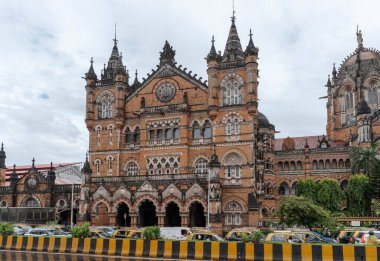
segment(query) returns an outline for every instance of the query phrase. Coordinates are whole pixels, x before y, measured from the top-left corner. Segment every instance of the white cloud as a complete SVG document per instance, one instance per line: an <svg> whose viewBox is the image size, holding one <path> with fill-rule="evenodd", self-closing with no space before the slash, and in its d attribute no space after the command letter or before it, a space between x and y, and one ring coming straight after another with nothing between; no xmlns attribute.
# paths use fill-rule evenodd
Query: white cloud
<svg viewBox="0 0 380 261"><path fill-rule="evenodd" d="M140 80L155 67L165 40L169 41L176 51L176 61L206 79L206 64L204 58L209 51L211 36L215 35L217 49L223 51L230 24L232 1L188 0L102 1L98 0L76 1L1 1L0 6L0 33L2 37L0 52L2 59L0 66L0 139L5 142L8 165L29 163L33 155L39 163L52 161L59 162L83 160L87 144L88 135L84 122L84 82L81 78L88 69L90 57L94 56L97 75L111 54L114 21L118 24L119 49L123 52L125 65L132 73L138 68ZM356 48L355 32L357 23L362 28L365 46L377 47L380 39L376 25L380 3L372 1L315 1L293 0L276 1L258 0L236 0L237 27L243 47L247 45L249 29L253 29L255 44L260 47L259 59L260 79L259 94L260 102L259 107L280 132L279 137L321 134L325 132L326 116L325 101L317 99L326 94L325 84L333 62L340 64L344 57Z"/></svg>

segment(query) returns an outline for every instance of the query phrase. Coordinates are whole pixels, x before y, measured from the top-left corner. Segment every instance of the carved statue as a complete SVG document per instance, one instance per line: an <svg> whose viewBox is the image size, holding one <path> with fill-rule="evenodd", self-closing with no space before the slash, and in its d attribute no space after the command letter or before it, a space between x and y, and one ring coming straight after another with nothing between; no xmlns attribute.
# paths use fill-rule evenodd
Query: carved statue
<svg viewBox="0 0 380 261"><path fill-rule="evenodd" d="M359 47L361 47L363 44L363 39L361 30L359 30L358 26L357 28L357 33L356 31L357 38L357 42Z"/></svg>

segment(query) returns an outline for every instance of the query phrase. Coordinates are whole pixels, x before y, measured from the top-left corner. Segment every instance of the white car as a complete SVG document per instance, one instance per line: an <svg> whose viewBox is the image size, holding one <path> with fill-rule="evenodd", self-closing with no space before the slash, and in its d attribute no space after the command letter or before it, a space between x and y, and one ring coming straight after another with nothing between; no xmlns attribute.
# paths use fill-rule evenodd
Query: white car
<svg viewBox="0 0 380 261"><path fill-rule="evenodd" d="M173 240L186 240L188 235L192 232L190 228L186 227L161 227L160 230L161 237L164 239Z"/></svg>
<svg viewBox="0 0 380 261"><path fill-rule="evenodd" d="M43 236L58 237L69 237L72 235L68 235L63 233L58 230L49 228L33 228L23 235L26 236L43 237Z"/></svg>

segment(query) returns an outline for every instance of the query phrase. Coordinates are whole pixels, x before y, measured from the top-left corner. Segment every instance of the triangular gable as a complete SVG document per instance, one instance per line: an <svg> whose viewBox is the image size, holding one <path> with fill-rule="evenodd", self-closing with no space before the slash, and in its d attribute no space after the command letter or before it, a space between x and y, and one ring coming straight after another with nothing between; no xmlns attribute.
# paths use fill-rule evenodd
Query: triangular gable
<svg viewBox="0 0 380 261"><path fill-rule="evenodd" d="M191 71L187 72L187 68L182 69L181 65L178 67L167 64L161 66L155 71L150 75L148 75L148 78L144 80L142 84L136 89L132 92L129 95L126 100L127 102L131 99L148 85L152 80L162 78L174 76L179 76L190 82L196 86L197 87L205 91L206 92L208 91L208 87L206 83L201 81L202 77L198 78L196 78L197 74L191 75Z"/></svg>
<svg viewBox="0 0 380 261"><path fill-rule="evenodd" d="M138 192L157 192L157 190L153 187L149 181L145 181L140 187L137 191Z"/></svg>
<svg viewBox="0 0 380 261"><path fill-rule="evenodd" d="M181 199L182 195L181 191L173 184L170 184L163 192L162 194L163 198L169 197L170 196L174 196L180 199Z"/></svg>

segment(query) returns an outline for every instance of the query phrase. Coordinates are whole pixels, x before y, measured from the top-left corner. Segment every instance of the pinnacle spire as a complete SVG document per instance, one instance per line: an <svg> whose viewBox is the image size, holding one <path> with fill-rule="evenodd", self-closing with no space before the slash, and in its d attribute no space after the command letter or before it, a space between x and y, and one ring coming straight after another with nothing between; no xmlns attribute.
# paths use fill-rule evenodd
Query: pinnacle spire
<svg viewBox="0 0 380 261"><path fill-rule="evenodd" d="M6 168L5 164L6 154L4 150L4 146L2 142L1 144L0 157L0 169L4 169Z"/></svg>
<svg viewBox="0 0 380 261"><path fill-rule="evenodd" d="M160 52L160 65L167 64L169 64L174 65L175 61L174 56L175 58L175 50L173 50L173 48L169 43L166 39L164 47L162 52Z"/></svg>
<svg viewBox="0 0 380 261"><path fill-rule="evenodd" d="M250 39L245 51L245 54L248 55L253 55L258 53L258 49L255 46L252 39L252 29L250 29L250 31L249 35Z"/></svg>
<svg viewBox="0 0 380 261"><path fill-rule="evenodd" d="M327 82L326 87L330 87L331 85L330 75L328 75L328 78Z"/></svg>
<svg viewBox="0 0 380 261"><path fill-rule="evenodd" d="M97 78L97 76L94 70L93 65L93 57L91 57L90 64L91 64L89 69L87 73L85 75L87 80L88 79L92 79L96 80Z"/></svg>
<svg viewBox="0 0 380 261"><path fill-rule="evenodd" d="M221 57L217 54L214 44L215 40L214 37L214 36L213 34L211 42L212 44L210 51L206 58L207 61L213 60L217 60Z"/></svg>
<svg viewBox="0 0 380 261"><path fill-rule="evenodd" d="M135 74L135 78L133 83L132 86L134 89L140 86L140 83L138 79L138 72L136 68Z"/></svg>
<svg viewBox="0 0 380 261"><path fill-rule="evenodd" d="M335 63L333 63L333 67L332 74L334 80L337 76L337 69L336 71Z"/></svg>
<svg viewBox="0 0 380 261"><path fill-rule="evenodd" d="M235 23L236 18L235 15L235 11L233 10L232 22L226 44L223 56L223 58L222 62L232 62L240 60L244 60L245 56L244 52L243 52L242 48Z"/></svg>
<svg viewBox="0 0 380 261"><path fill-rule="evenodd" d="M4 151L4 146L2 141L1 146L1 151Z"/></svg>

